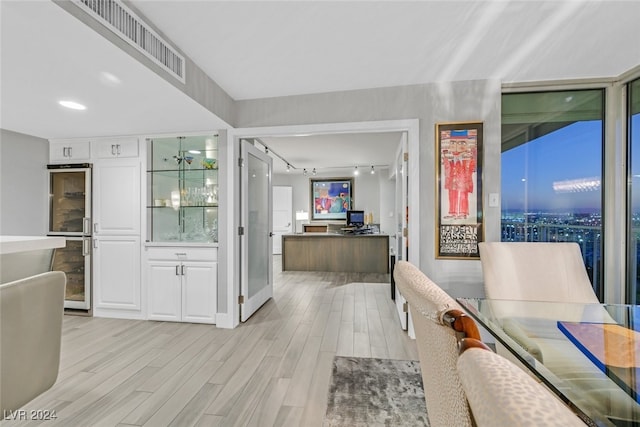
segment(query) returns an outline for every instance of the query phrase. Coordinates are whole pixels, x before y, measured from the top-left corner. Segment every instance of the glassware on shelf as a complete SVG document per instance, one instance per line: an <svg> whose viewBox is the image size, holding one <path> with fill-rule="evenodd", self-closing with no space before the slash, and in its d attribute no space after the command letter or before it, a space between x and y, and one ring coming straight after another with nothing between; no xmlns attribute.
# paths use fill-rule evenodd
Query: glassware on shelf
<svg viewBox="0 0 640 427"><path fill-rule="evenodd" d="M202 165L204 169L212 170L213 169L217 169L217 159L211 158L204 158L201 162Z"/></svg>
<svg viewBox="0 0 640 427"><path fill-rule="evenodd" d="M188 165L189 169L191 169L191 165L194 158L191 156L185 156L184 159Z"/></svg>
<svg viewBox="0 0 640 427"><path fill-rule="evenodd" d="M217 242L218 190L218 147L217 136L200 136L170 137L149 140L147 170L149 194L147 196L148 234L150 241L161 241L202 242L213 243ZM156 209L164 206L174 209Z"/></svg>

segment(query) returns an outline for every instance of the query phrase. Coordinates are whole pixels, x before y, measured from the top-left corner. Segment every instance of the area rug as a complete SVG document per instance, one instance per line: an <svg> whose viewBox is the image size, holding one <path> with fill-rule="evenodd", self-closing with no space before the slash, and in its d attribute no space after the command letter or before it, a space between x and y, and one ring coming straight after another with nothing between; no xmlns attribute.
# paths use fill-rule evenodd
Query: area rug
<svg viewBox="0 0 640 427"><path fill-rule="evenodd" d="M335 356L333 364L333 370L328 399L328 405L323 427L401 426L428 426L428 421L419 361L348 357Z"/></svg>

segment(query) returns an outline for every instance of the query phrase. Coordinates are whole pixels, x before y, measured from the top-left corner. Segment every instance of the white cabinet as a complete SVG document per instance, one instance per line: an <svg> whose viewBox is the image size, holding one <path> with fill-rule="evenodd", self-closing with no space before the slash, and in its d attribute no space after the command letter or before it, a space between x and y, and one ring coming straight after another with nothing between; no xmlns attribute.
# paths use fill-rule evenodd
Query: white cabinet
<svg viewBox="0 0 640 427"><path fill-rule="evenodd" d="M90 161L91 157L90 141L64 140L58 140L54 141L50 141L49 148L49 157L50 163L74 163Z"/></svg>
<svg viewBox="0 0 640 427"><path fill-rule="evenodd" d="M212 262L184 262L181 267L182 287L182 320L187 322L202 323L215 323L217 284L217 264Z"/></svg>
<svg viewBox="0 0 640 427"><path fill-rule="evenodd" d="M107 234L112 235L140 235L141 209L141 165L139 159L133 159L101 160L94 166L94 220L93 231L95 235Z"/></svg>
<svg viewBox="0 0 640 427"><path fill-rule="evenodd" d="M152 320L175 321L181 321L182 278L180 274L180 266L178 263L169 261L149 261L147 271L147 278L149 285L148 293L149 297L148 319Z"/></svg>
<svg viewBox="0 0 640 427"><path fill-rule="evenodd" d="M93 250L94 260L94 314L101 315L114 314L110 310L123 310L141 312L140 259L140 236L96 236L94 240Z"/></svg>
<svg viewBox="0 0 640 427"><path fill-rule="evenodd" d="M148 316L150 320L177 321L214 324L216 320L217 302L217 264L215 260L217 256L217 248L190 248L175 247L171 248L147 248L147 268Z"/></svg>
<svg viewBox="0 0 640 427"><path fill-rule="evenodd" d="M137 151L137 139L134 138L136 150L135 157L127 158L112 157L94 158L93 177L93 227L94 249L94 315L108 317L135 318L144 318L142 302L141 240L140 236L141 222L141 164ZM101 151L97 148L110 141L96 140L92 151L100 157Z"/></svg>
<svg viewBox="0 0 640 427"><path fill-rule="evenodd" d="M96 150L98 154L98 158L104 159L109 158L131 158L138 157L139 154L138 149L138 138L127 137L129 138L116 138L100 140L96 141L95 143L97 147Z"/></svg>

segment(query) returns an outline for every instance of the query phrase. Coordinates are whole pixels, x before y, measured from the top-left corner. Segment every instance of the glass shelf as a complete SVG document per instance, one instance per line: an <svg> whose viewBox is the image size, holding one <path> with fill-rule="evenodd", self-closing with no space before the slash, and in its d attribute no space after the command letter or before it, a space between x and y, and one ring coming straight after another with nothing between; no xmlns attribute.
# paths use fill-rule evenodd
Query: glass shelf
<svg viewBox="0 0 640 427"><path fill-rule="evenodd" d="M205 242L214 243L218 241L218 135L213 135L159 138L148 141L147 200L148 235L147 240L153 242Z"/></svg>

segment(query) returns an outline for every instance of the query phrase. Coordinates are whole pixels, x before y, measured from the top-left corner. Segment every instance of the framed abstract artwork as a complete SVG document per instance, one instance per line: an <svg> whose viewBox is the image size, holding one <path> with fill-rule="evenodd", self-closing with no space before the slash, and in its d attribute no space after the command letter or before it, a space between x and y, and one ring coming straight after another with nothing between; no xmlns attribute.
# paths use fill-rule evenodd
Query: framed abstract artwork
<svg viewBox="0 0 640 427"><path fill-rule="evenodd" d="M310 178L310 192L311 220L345 220L347 211L351 209L353 202L353 178Z"/></svg>

